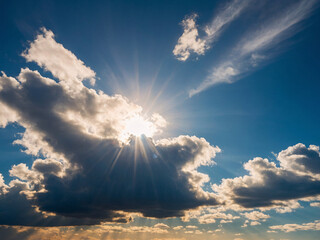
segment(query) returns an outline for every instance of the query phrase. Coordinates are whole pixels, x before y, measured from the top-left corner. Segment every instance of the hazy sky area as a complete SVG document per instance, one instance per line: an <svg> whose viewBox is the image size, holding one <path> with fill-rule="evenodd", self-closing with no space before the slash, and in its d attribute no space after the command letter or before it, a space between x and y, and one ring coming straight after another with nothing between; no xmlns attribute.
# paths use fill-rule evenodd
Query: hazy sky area
<svg viewBox="0 0 320 240"><path fill-rule="evenodd" d="M133 1L118 0L110 1L20 1L0 1L0 239L36 240L40 239L173 240L260 240L311 240L319 238L320 224L320 77L320 19L319 0L292 0L270 1L265 0Z"/></svg>

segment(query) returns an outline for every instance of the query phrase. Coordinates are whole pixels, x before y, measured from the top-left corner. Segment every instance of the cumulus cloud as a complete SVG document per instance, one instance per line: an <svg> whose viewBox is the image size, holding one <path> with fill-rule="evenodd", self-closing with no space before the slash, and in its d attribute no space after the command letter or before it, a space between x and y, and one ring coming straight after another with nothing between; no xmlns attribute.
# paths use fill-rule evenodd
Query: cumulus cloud
<svg viewBox="0 0 320 240"><path fill-rule="evenodd" d="M212 22L204 27L205 34L201 37L199 35L198 27L196 23L197 14L193 14L182 21L182 24L184 31L177 43L173 51L173 53L179 61L185 61L189 58L192 53L199 55L203 55L212 45L212 44L219 36L229 23L236 19L245 8L248 4L250 0L234 0L229 3L220 10L215 17Z"/></svg>
<svg viewBox="0 0 320 240"><path fill-rule="evenodd" d="M80 60L70 51L64 48L62 44L58 43L55 41L53 32L42 27L41 32L37 37L30 45L28 49L21 54L28 62L35 61L39 66L52 73L54 77L58 78L59 80L67 83L71 86L74 82L79 81L86 79L90 79L93 85L94 83L95 73L92 69L88 67Z"/></svg>
<svg viewBox="0 0 320 240"><path fill-rule="evenodd" d="M182 21L182 25L184 29L184 31L182 35L178 40L178 42L173 51L173 53L177 58L178 60L182 61L186 61L189 57L192 52L197 54L200 55L204 54L208 46L207 47L206 42L205 40L200 38L199 35L196 23L197 14L193 14Z"/></svg>
<svg viewBox="0 0 320 240"><path fill-rule="evenodd" d="M315 207L320 207L320 202L314 202L310 203L310 206Z"/></svg>
<svg viewBox="0 0 320 240"><path fill-rule="evenodd" d="M34 61L52 73L58 80L43 77L38 71L33 71L27 68L23 69L17 78L9 77L4 74L0 77L0 102L10 114L1 116L1 123L3 127L11 122L16 122L25 129L21 139L16 139L15 144L21 145L26 153L37 157L30 167L22 163L12 167L10 174L14 179L7 185L1 181L3 192L0 196L1 209L0 224L15 225L33 225L38 226L96 224L105 221L126 222L132 219L130 212L139 213L146 217L161 218L183 216L186 210L205 205L214 205L218 204L215 194L202 189L203 185L210 180L208 175L196 171L199 166L214 164L213 159L220 149L209 144L205 139L192 136L184 136L156 141L143 135L139 137L131 136L126 125L130 119L142 120L156 132L166 125L165 119L159 114L154 114L148 118L142 115L143 109L120 95L109 96L100 91L85 87L82 83L82 79L94 77L94 72L61 45L55 42L52 31L44 30L22 55L29 61ZM163 226L159 229L166 231Z"/></svg>
<svg viewBox="0 0 320 240"><path fill-rule="evenodd" d="M225 211L229 210L224 207L214 207L216 208L208 207L202 207L201 209L195 210L191 210L186 212L184 217L181 219L186 222L187 222L193 219L197 220L200 224L210 224L215 223L217 219L221 219L224 220L219 222L221 223L232 222L233 220L241 218L240 217L227 212Z"/></svg>
<svg viewBox="0 0 320 240"><path fill-rule="evenodd" d="M213 67L210 74L195 88L189 91L189 96L191 97L203 91L216 84L223 83L232 83L253 70L267 60L270 54L266 50L271 50L277 46L282 41L291 36L299 30L296 26L310 14L317 1L315 0L308 1L300 1L290 5L287 9L280 13L275 17L270 18L267 23L263 22L257 30L253 30L244 35L241 41L240 39L235 46L231 48L231 53L226 56L219 64Z"/></svg>
<svg viewBox="0 0 320 240"><path fill-rule="evenodd" d="M303 231L315 230L318 231L320 230L320 220L316 220L316 221L308 223L298 224L293 224L277 225L271 226L268 228L275 230L279 230L285 232Z"/></svg>
<svg viewBox="0 0 320 240"><path fill-rule="evenodd" d="M244 164L244 168L250 173L242 177L238 177L231 179L223 179L220 185L213 184L213 188L224 200L227 204L231 205L235 204L244 208L257 208L261 207L270 208L279 208L279 212L285 212L289 210L285 208L296 208L300 206L297 200L301 200L308 201L307 197L315 197L320 195L320 181L318 177L317 169L310 170L310 166L316 165L320 161L319 154L319 148L311 144L308 149L304 144L297 144L282 151L278 154L279 168L276 163L262 158L255 158ZM253 220L257 220L259 216L268 217L263 214L255 212L243 213L246 217Z"/></svg>
<svg viewBox="0 0 320 240"><path fill-rule="evenodd" d="M261 212L257 211L254 211L250 212L246 212L241 214L244 216L248 219L255 221L262 220L260 219L264 220L268 218L270 218L270 216Z"/></svg>

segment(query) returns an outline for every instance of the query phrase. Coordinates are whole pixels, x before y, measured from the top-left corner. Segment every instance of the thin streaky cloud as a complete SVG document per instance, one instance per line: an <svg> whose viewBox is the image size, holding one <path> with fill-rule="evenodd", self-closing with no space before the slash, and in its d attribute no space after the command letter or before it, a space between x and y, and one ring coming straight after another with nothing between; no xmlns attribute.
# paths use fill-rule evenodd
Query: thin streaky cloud
<svg viewBox="0 0 320 240"><path fill-rule="evenodd" d="M212 70L205 80L201 82L199 86L189 91L189 98L201 92L218 83L232 83L251 71L265 60L268 59L268 53L265 52L276 46L280 42L295 34L299 29L294 27L308 16L309 16L317 0L312 0L310 1L300 1L289 8L283 13L258 30L252 31L245 35L238 45L234 47L228 57Z"/></svg>
<svg viewBox="0 0 320 240"><path fill-rule="evenodd" d="M269 47L275 43L279 40L282 40L286 38L291 36L295 33L295 29L292 29L292 31L287 31L296 24L303 20L310 12L316 0L309 1L301 1L291 7L284 13L279 18L275 18L268 26L260 30L255 32L251 37L246 39L252 39L245 42L239 49L242 55L249 54L253 52L261 50Z"/></svg>
<svg viewBox="0 0 320 240"><path fill-rule="evenodd" d="M227 25L237 18L240 14L248 5L251 0L234 0L221 9L221 10L213 20L212 22L204 27L205 32L205 36L200 37L198 27L196 24L197 14L193 14L182 21L182 24L184 31L174 48L173 53L178 60L182 61L186 61L190 56L192 52L198 55L204 55L206 51L212 47L212 43L217 40L222 31L227 27Z"/></svg>
<svg viewBox="0 0 320 240"><path fill-rule="evenodd" d="M205 30L207 34L206 40L207 44L209 44L216 40L219 36L220 34L227 25L237 18L248 5L248 3L252 0L233 0L229 5L225 6L221 12L213 19L212 23L206 26Z"/></svg>

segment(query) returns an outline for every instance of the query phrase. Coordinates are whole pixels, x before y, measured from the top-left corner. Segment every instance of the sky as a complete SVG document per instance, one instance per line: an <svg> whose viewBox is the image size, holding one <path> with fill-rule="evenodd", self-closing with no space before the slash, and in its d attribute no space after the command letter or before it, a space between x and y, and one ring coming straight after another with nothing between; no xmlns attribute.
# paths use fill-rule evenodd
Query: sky
<svg viewBox="0 0 320 240"><path fill-rule="evenodd" d="M320 13L318 0L293 0L271 1L264 0L182 1L83 1L22 1L0 1L0 236L4 239L115 239L187 240L191 239L242 240L308 240L317 239L320 231L320 115L319 106L320 46Z"/></svg>

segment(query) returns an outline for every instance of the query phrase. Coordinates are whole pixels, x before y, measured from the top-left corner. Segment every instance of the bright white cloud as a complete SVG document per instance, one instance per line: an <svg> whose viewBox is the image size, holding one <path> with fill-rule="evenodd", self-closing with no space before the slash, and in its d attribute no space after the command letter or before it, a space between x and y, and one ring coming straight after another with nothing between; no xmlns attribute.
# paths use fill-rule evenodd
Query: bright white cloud
<svg viewBox="0 0 320 240"><path fill-rule="evenodd" d="M199 17L195 14L188 17L182 21L182 24L184 31L182 35L178 40L178 41L173 51L173 53L179 61L186 61L192 53L199 55L203 55L207 50L211 48L212 43L217 40L222 31L225 29L228 24L238 17L248 4L251 0L233 0L221 9L214 18L212 22L204 27L204 36L200 37L199 34L198 27L196 24L196 18Z"/></svg>
<svg viewBox="0 0 320 240"><path fill-rule="evenodd" d="M193 52L199 55L200 55L204 54L207 47L206 42L206 41L200 38L199 35L196 23L196 18L199 17L195 14L194 14L182 21L182 25L184 29L184 31L182 35L178 40L178 42L173 51L173 53L177 58L178 60L183 61L187 60L191 53Z"/></svg>
<svg viewBox="0 0 320 240"><path fill-rule="evenodd" d="M89 79L93 85L95 78L95 73L92 69L88 67L80 60L70 51L64 48L62 44L58 43L55 41L53 32L42 27L41 31L42 33L38 35L36 39L31 43L29 48L24 52L22 54L23 58L24 56L28 62L34 61L41 67L50 72L57 78L61 81L66 82L71 88L75 81L81 81L85 79Z"/></svg>

